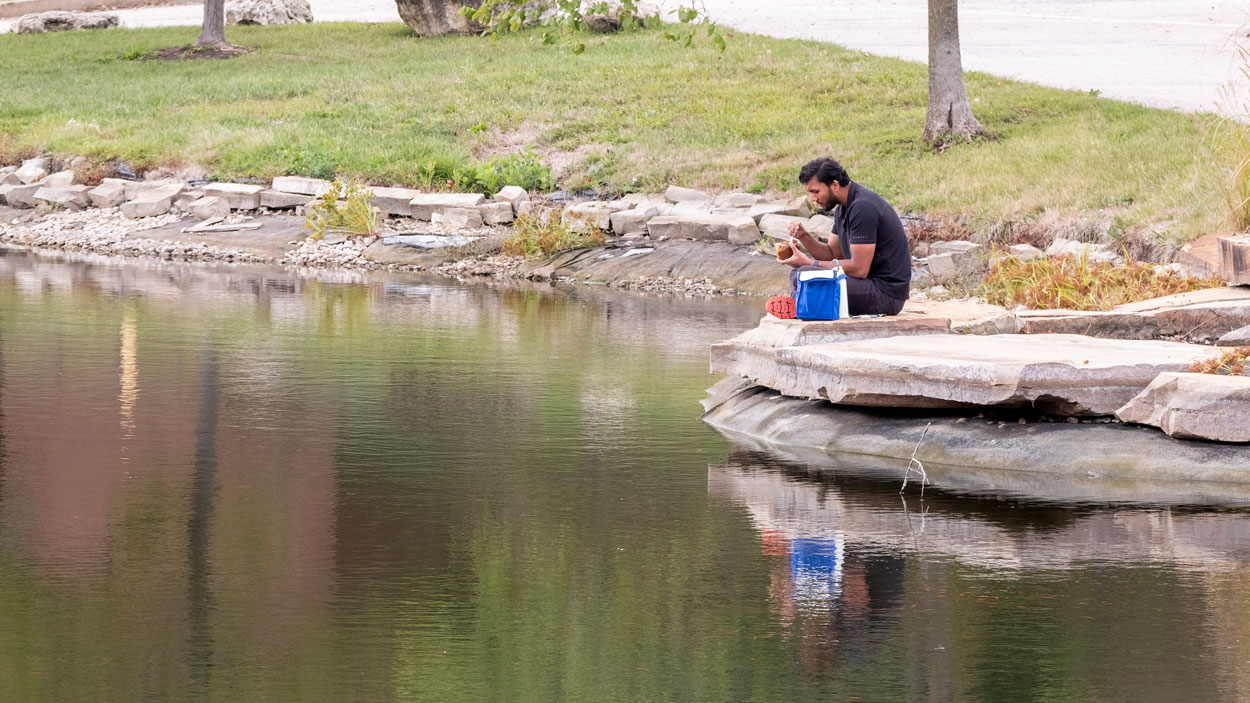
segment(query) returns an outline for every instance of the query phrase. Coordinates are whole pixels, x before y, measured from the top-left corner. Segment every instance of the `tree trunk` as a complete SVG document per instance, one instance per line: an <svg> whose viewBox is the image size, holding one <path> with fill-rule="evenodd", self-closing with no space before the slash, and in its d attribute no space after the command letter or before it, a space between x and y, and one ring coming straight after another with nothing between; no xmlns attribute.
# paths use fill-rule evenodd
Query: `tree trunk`
<svg viewBox="0 0 1250 703"><path fill-rule="evenodd" d="M222 45L226 44L224 33L224 0L203 0L204 16L201 35L196 42L196 46L211 45Z"/></svg>
<svg viewBox="0 0 1250 703"><path fill-rule="evenodd" d="M965 89L960 51L958 19L958 0L929 0L929 83L928 107L923 138L933 145L953 136L966 140L983 133L984 129L972 113Z"/></svg>

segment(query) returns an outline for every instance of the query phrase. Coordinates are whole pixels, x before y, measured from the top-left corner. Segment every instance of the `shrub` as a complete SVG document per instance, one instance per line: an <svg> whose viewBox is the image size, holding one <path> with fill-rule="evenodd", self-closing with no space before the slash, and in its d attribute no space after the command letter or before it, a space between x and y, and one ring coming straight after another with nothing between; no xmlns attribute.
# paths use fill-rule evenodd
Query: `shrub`
<svg viewBox="0 0 1250 703"><path fill-rule="evenodd" d="M545 223L540 217L519 217L514 222L512 235L503 241L502 246L505 254L532 258L572 249L601 246L606 243L606 235L600 230L593 227L584 232L575 232L554 219Z"/></svg>
<svg viewBox="0 0 1250 703"><path fill-rule="evenodd" d="M470 163L455 169L450 179L455 189L462 192L479 192L491 196L504 186L512 185L521 187L532 192L546 192L554 189L554 179L551 169L540 162L535 154L529 151L501 158L497 157L488 162Z"/></svg>
<svg viewBox="0 0 1250 703"><path fill-rule="evenodd" d="M1247 366L1250 361L1250 347L1237 347L1225 351L1218 357L1196 362L1187 370L1192 373L1198 373L1222 375L1245 375Z"/></svg>
<svg viewBox="0 0 1250 703"><path fill-rule="evenodd" d="M1118 305L1184 292L1225 286L1223 279L1176 276L1168 272L1160 272L1155 266L1129 260L1122 267L1106 262L1090 262L1087 256L1048 258L1026 261L1007 256L994 266L984 278L979 292L989 303L1009 307L1021 305L1031 309L1109 310Z"/></svg>
<svg viewBox="0 0 1250 703"><path fill-rule="evenodd" d="M329 190L308 207L304 229L311 232L310 236L315 240L321 240L328 231L341 233L351 236L374 236L380 231L381 219L381 212L371 205L372 192L355 183L335 180Z"/></svg>

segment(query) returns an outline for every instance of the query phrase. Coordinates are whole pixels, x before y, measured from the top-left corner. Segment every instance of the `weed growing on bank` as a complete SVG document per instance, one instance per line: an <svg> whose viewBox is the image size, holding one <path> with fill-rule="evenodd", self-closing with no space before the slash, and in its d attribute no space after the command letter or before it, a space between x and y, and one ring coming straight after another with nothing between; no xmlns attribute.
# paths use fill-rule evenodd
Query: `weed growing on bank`
<svg viewBox="0 0 1250 703"><path fill-rule="evenodd" d="M1178 276L1159 271L1155 266L1130 260L1121 265L1105 262L1091 262L1087 256L1077 257L1067 256L1026 261L1015 257L1006 257L993 266L983 279L979 292L989 303L1011 308L1020 305L1030 309L1058 309L1096 311L1110 310L1118 305L1191 291L1225 286L1227 282L1218 278L1202 278Z"/></svg>
<svg viewBox="0 0 1250 703"><path fill-rule="evenodd" d="M1188 372L1221 375L1246 375L1247 366L1250 365L1250 347L1238 347L1223 351L1219 357L1196 362L1188 369Z"/></svg>
<svg viewBox="0 0 1250 703"><path fill-rule="evenodd" d="M372 192L355 183L335 180L330 189L307 208L305 228L314 240L321 240L327 232L336 232L351 236L374 236L381 230L382 213L371 204Z"/></svg>
<svg viewBox="0 0 1250 703"><path fill-rule="evenodd" d="M537 217L519 217L513 222L513 234L502 242L503 252L508 255L534 258L572 249L602 246L607 243L606 235L599 229L592 227L583 232L573 231L560 222L553 219L547 222Z"/></svg>

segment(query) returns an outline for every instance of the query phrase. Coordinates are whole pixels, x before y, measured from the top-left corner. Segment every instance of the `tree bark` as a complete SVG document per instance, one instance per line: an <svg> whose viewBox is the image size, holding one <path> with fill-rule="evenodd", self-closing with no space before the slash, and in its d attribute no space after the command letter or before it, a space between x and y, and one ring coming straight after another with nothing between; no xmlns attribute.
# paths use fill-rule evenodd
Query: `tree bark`
<svg viewBox="0 0 1250 703"><path fill-rule="evenodd" d="M204 10L202 32L195 44L199 46L208 45L222 45L226 44L224 33L224 0L204 0L203 6Z"/></svg>
<svg viewBox="0 0 1250 703"><path fill-rule="evenodd" d="M984 129L972 113L965 89L960 50L958 19L958 0L929 0L929 58L928 107L923 138L933 145L955 136L966 140L983 133Z"/></svg>

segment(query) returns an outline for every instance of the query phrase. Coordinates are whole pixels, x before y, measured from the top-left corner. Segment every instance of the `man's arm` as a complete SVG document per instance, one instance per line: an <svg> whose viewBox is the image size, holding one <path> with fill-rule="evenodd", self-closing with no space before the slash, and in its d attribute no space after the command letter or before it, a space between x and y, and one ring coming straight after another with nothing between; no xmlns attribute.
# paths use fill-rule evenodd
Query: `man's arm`
<svg viewBox="0 0 1250 703"><path fill-rule="evenodd" d="M877 244L850 244L851 259L844 259L839 262L847 276L857 278L864 278L868 276Z"/></svg>

